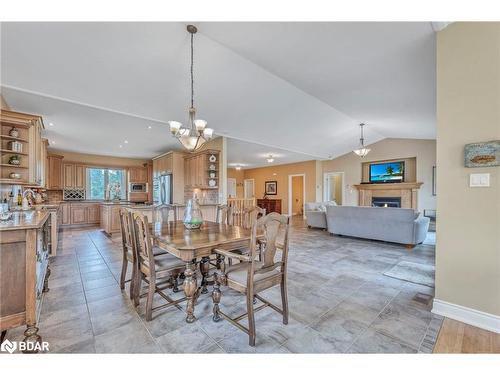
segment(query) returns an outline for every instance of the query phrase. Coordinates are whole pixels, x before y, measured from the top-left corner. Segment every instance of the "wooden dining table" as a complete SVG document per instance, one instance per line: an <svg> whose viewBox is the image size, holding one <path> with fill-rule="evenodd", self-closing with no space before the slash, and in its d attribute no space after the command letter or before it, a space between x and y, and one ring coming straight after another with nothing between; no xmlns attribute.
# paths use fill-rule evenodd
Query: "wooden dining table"
<svg viewBox="0 0 500 375"><path fill-rule="evenodd" d="M196 320L194 313L196 301L199 295L208 292L207 288L210 265L210 258L215 248L230 251L249 247L251 235L251 230L238 226L232 226L206 221L202 225L200 229L186 229L181 220L158 226L152 225L151 231L156 246L164 250L185 262L186 267L183 288L187 301L187 310L186 322L191 323ZM200 285L198 285L196 268L199 264L202 279ZM263 233L257 233L257 239L263 238ZM216 262L224 261L219 257Z"/></svg>

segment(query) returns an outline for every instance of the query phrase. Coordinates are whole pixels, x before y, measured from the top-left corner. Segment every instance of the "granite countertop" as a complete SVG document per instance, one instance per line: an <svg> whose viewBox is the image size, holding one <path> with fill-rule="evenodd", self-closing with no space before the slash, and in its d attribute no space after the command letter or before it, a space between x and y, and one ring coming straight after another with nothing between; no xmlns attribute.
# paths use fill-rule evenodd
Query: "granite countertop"
<svg viewBox="0 0 500 375"><path fill-rule="evenodd" d="M12 218L7 221L0 221L0 231L35 229L40 228L45 222L50 215L50 211L46 209L39 209L41 210L36 210L16 211L12 212Z"/></svg>

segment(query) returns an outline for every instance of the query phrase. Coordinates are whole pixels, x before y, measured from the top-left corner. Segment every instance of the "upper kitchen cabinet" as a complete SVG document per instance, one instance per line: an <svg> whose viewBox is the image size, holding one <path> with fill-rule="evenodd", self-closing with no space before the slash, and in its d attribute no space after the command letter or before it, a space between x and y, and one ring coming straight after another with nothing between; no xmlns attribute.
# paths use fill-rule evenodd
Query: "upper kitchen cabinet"
<svg viewBox="0 0 500 375"><path fill-rule="evenodd" d="M48 154L48 161L47 189L52 190L62 190L64 186L63 185L63 156L51 154Z"/></svg>
<svg viewBox="0 0 500 375"><path fill-rule="evenodd" d="M85 170L85 166L76 164L68 163L63 163L63 188L85 188L86 181Z"/></svg>
<svg viewBox="0 0 500 375"><path fill-rule="evenodd" d="M166 174L173 173L173 152L169 152L169 153L161 155L160 156L153 159L153 176L154 178L158 177L163 174Z"/></svg>
<svg viewBox="0 0 500 375"><path fill-rule="evenodd" d="M147 183L148 181L148 170L147 166L145 167L130 167L128 171L128 181L134 183Z"/></svg>
<svg viewBox="0 0 500 375"><path fill-rule="evenodd" d="M35 115L27 114L5 110L2 110L0 117L1 126L0 133L0 182L4 183L30 185L38 187L44 187L45 165L44 149L47 144L42 140L41 133L44 128L42 117Z"/></svg>
<svg viewBox="0 0 500 375"><path fill-rule="evenodd" d="M199 153L185 156L185 164L184 168L185 176L185 184L187 187L201 189L218 189L219 167L219 151L213 150L207 150Z"/></svg>
<svg viewBox="0 0 500 375"><path fill-rule="evenodd" d="M173 184L173 203L184 203L184 182L185 184L184 158L185 154L180 152L174 152L172 151L154 158L153 159L153 186L155 185L155 181L161 174L172 174Z"/></svg>

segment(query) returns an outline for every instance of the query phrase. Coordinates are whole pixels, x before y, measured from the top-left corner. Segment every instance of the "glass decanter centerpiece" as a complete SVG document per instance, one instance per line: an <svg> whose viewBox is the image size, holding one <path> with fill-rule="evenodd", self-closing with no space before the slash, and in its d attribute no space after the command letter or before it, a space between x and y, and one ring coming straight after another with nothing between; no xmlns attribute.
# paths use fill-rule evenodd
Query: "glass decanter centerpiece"
<svg viewBox="0 0 500 375"><path fill-rule="evenodd" d="M199 229L203 223L202 211L197 198L196 197L188 200L187 204L185 209L183 222L185 227L190 230L195 229Z"/></svg>

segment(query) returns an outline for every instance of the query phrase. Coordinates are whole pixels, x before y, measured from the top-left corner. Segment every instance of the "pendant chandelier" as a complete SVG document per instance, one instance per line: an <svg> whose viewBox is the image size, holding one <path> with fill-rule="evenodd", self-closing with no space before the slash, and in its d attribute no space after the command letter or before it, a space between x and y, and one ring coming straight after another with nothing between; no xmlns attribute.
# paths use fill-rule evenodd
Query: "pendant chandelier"
<svg viewBox="0 0 500 375"><path fill-rule="evenodd" d="M170 127L170 131L173 136L178 139L181 144L190 152L194 152L200 149L203 144L212 138L213 134L213 129L206 127L207 123L205 120L195 119L196 111L194 104L194 76L193 72L194 60L194 50L193 43L194 35L197 31L197 28L193 25L188 25L186 30L190 33L191 45L191 57L190 66L191 88L191 104L188 112L189 114L188 125L186 126L177 121L167 121Z"/></svg>
<svg viewBox="0 0 500 375"><path fill-rule="evenodd" d="M363 128L365 125L366 124L362 123L358 126L360 126L360 145L358 149L352 151L360 157L363 158L370 152L370 149L365 147L364 142Z"/></svg>

